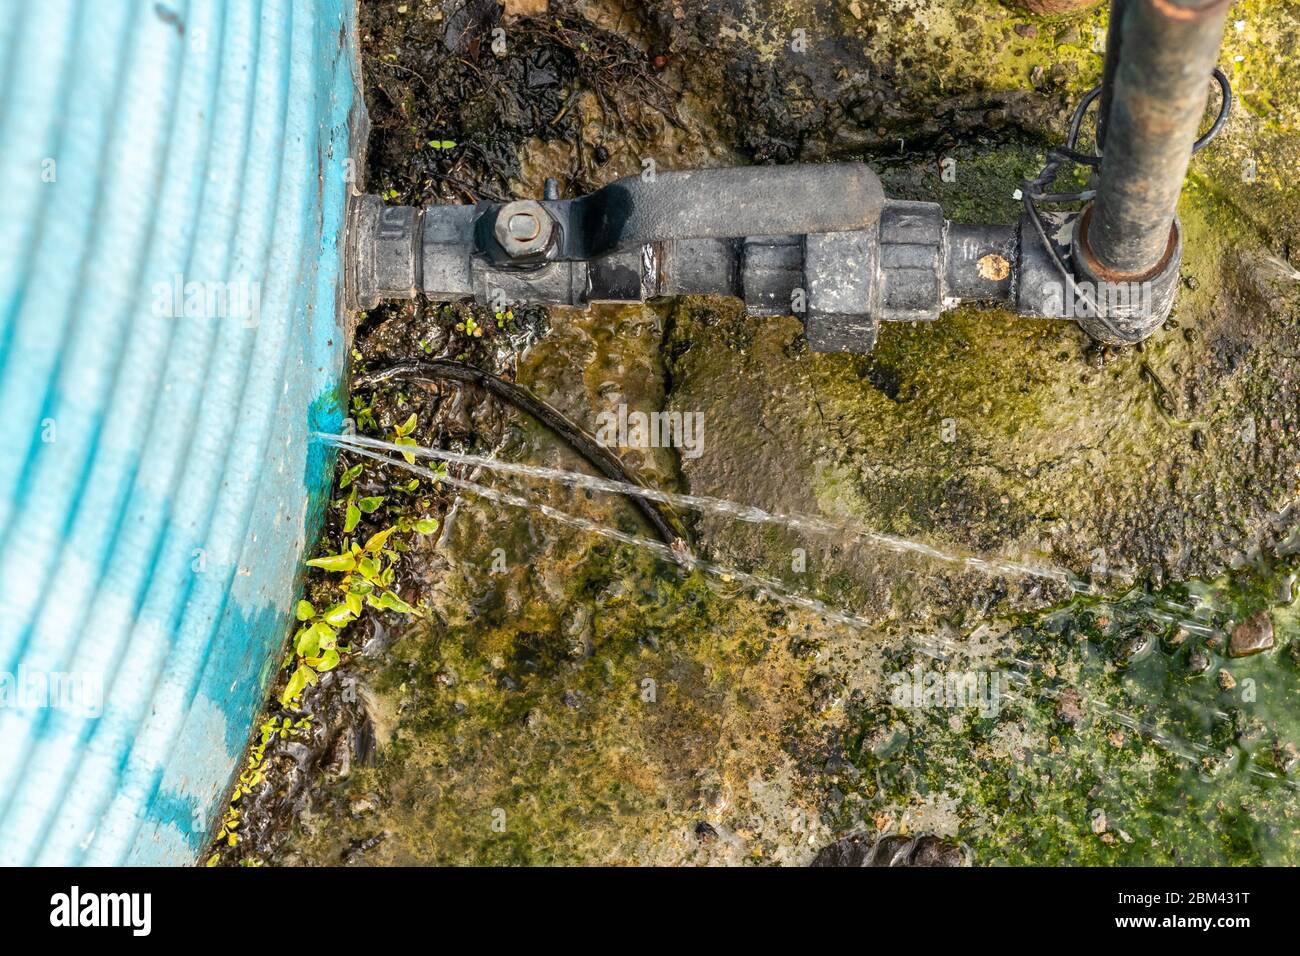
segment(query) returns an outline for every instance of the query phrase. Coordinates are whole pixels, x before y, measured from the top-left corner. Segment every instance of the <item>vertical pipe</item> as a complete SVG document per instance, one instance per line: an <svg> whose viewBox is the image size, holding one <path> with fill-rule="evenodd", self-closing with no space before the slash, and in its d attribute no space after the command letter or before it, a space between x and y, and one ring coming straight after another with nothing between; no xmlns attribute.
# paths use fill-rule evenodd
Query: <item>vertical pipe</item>
<svg viewBox="0 0 1300 956"><path fill-rule="evenodd" d="M1119 64L1122 32L1120 28L1123 18L1127 0L1111 0L1109 13L1101 99L1098 105L1096 138L1098 153L1104 149L1107 119L1114 91L1115 73Z"/></svg>
<svg viewBox="0 0 1300 956"><path fill-rule="evenodd" d="M1086 239L1092 255L1105 272L1117 277L1138 278L1159 269L1172 245L1171 231L1183 182L1206 105L1230 0L1124 0L1115 4L1111 36L1121 41L1113 65L1109 59L1109 102L1103 99L1104 147L1096 201L1090 216Z"/></svg>

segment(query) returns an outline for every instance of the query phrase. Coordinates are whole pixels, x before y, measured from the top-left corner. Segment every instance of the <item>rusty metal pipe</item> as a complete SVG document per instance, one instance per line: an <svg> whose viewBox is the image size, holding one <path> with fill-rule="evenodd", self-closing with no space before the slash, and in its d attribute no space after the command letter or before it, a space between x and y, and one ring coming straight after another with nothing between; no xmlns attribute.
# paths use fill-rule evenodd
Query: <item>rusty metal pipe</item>
<svg viewBox="0 0 1300 956"><path fill-rule="evenodd" d="M1096 133L1097 149L1100 153L1104 148L1107 118L1113 97L1115 76L1119 63L1122 38L1120 27L1128 0L1112 0L1110 8L1105 54L1101 98L1098 107Z"/></svg>
<svg viewBox="0 0 1300 956"><path fill-rule="evenodd" d="M1160 270L1176 245L1174 222L1178 200L1206 106L1230 0L1116 0L1112 8L1111 44L1116 48L1107 63L1108 88L1101 104L1103 148L1097 195L1084 240L1097 272L1110 279L1141 279Z"/></svg>

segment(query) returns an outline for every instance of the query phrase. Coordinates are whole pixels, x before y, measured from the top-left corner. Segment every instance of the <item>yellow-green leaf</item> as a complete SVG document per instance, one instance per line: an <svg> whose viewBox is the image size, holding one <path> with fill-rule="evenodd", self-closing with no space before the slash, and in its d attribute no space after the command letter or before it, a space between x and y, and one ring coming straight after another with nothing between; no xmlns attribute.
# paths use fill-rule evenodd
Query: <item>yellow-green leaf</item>
<svg viewBox="0 0 1300 956"><path fill-rule="evenodd" d="M334 605L325 611L322 616L324 621L329 625L333 627L341 627L350 621L355 615L345 602Z"/></svg>
<svg viewBox="0 0 1300 956"><path fill-rule="evenodd" d="M312 559L306 562L308 566L319 568L329 571L340 572L353 571L356 567L356 560L352 554L346 553Z"/></svg>
<svg viewBox="0 0 1300 956"><path fill-rule="evenodd" d="M334 630L328 625L323 622L318 622L301 632L295 644L295 649L298 655L304 657L311 657L318 656L323 643L328 640L332 643L336 636Z"/></svg>
<svg viewBox="0 0 1300 956"><path fill-rule="evenodd" d="M393 526L376 533L369 538L364 546L364 551L373 555L377 555L381 552L389 537L396 531L396 527Z"/></svg>
<svg viewBox="0 0 1300 956"><path fill-rule="evenodd" d="M394 444L401 446L407 446L418 447L418 443L412 438L399 436L394 439ZM403 451L401 454L408 464L415 464L416 458L414 454L410 452Z"/></svg>
<svg viewBox="0 0 1300 956"><path fill-rule="evenodd" d="M378 607L412 615L416 613L416 609L408 604L392 591L384 591L375 603Z"/></svg>
<svg viewBox="0 0 1300 956"><path fill-rule="evenodd" d="M314 680L315 676L305 665L300 665L291 676L281 697L282 706L289 707L294 699L300 695L307 685L308 679L306 675L311 673Z"/></svg>
<svg viewBox="0 0 1300 956"><path fill-rule="evenodd" d="M363 465L359 464L348 469L341 475L339 485L340 490L346 490L349 486L361 473Z"/></svg>
<svg viewBox="0 0 1300 956"><path fill-rule="evenodd" d="M321 656L308 662L320 673L324 673L330 671L338 665L340 658L338 650L331 648L324 651Z"/></svg>

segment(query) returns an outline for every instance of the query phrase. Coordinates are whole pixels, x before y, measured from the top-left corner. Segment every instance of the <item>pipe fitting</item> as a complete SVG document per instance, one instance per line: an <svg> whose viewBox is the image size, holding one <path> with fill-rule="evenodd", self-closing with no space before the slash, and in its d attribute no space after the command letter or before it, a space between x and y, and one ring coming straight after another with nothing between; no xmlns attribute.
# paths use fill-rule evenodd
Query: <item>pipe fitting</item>
<svg viewBox="0 0 1300 956"><path fill-rule="evenodd" d="M1071 262L1075 275L1071 299L1065 310L1092 338L1108 344L1133 345L1146 339L1159 329L1171 312L1176 294L1183 246L1181 228L1176 216L1172 221L1163 255L1153 268L1142 274L1122 274L1105 267L1092 252L1089 236L1094 205L1090 203L1074 221L1071 246Z"/></svg>

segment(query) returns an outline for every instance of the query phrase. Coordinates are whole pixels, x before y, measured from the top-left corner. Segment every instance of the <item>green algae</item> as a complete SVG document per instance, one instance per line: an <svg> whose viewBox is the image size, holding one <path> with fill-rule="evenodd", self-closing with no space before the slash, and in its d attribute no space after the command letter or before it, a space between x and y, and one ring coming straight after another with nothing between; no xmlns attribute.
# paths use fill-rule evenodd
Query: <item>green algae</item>
<svg viewBox="0 0 1300 956"><path fill-rule="evenodd" d="M1292 643L1299 635L1293 586L1278 594L1277 581L1295 582L1291 564L1250 569L1212 584L1195 583L1108 600L1090 599L1021 620L1008 632L1019 659L1033 664L1031 684L1007 699L995 719L979 719L939 709L907 711L876 702L851 717L845 743L863 784L864 805L886 826L903 826L941 798L956 809L952 836L966 843L981 863L1031 865L1197 864L1201 865L1288 864L1300 850L1300 784L1295 775L1300 678ZM1271 608L1280 648L1260 656L1230 660L1176 623L1161 621L1169 607L1196 608L1196 620L1218 625L1220 634L1262 608ZM1051 691L1074 687L1083 697L1083 720L1066 723ZM1191 654L1208 653L1203 674L1188 669ZM1225 691L1215 680L1221 669L1231 673L1236 685Z"/></svg>

